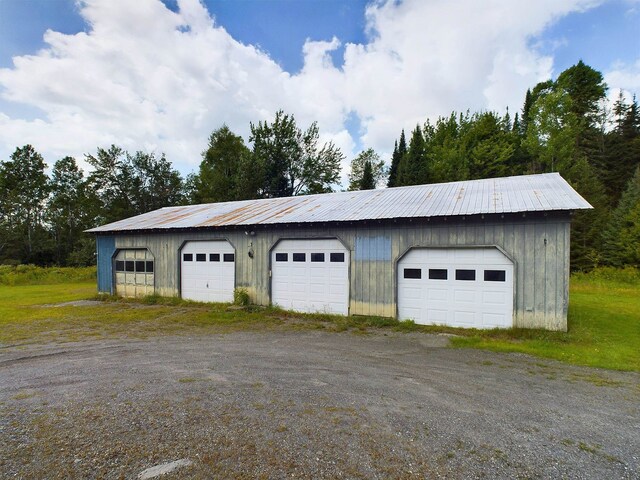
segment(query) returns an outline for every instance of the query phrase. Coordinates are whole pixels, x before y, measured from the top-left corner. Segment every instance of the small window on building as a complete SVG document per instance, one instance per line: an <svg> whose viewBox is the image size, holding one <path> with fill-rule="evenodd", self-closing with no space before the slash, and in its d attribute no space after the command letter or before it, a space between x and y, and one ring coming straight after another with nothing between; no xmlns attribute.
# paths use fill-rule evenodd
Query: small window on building
<svg viewBox="0 0 640 480"><path fill-rule="evenodd" d="M224 255L223 253L223 258L224 262L234 262L235 256L235 254L231 253L225 253Z"/></svg>
<svg viewBox="0 0 640 480"><path fill-rule="evenodd" d="M506 272L503 270L484 270L484 281L499 282L505 282L506 280Z"/></svg>
<svg viewBox="0 0 640 480"><path fill-rule="evenodd" d="M339 253L330 253L330 261L333 262L344 262L345 260L345 254L341 252Z"/></svg>
<svg viewBox="0 0 640 480"><path fill-rule="evenodd" d="M185 262L189 262L193 261L193 254L185 254L183 255L183 259Z"/></svg>
<svg viewBox="0 0 640 480"><path fill-rule="evenodd" d="M448 276L447 269L429 269L429 279L440 280L447 280Z"/></svg>
<svg viewBox="0 0 640 480"><path fill-rule="evenodd" d="M115 265L116 272L124 272L125 270L125 262L120 260L117 260L115 263L116 267Z"/></svg>
<svg viewBox="0 0 640 480"><path fill-rule="evenodd" d="M125 264L125 268L126 272L134 272L135 270L135 262L133 261L126 261Z"/></svg>
<svg viewBox="0 0 640 480"><path fill-rule="evenodd" d="M287 262L288 260L288 254L286 253L276 253L276 261L279 262Z"/></svg>
<svg viewBox="0 0 640 480"><path fill-rule="evenodd" d="M210 254L209 255L209 261L214 262L219 262L220 260L220 254L214 253Z"/></svg>
<svg viewBox="0 0 640 480"><path fill-rule="evenodd" d="M475 270L461 269L457 270L456 271L456 280L470 281L474 281L476 277L476 273Z"/></svg>
<svg viewBox="0 0 640 480"><path fill-rule="evenodd" d="M421 269L404 268L404 278L409 279L421 279Z"/></svg>
<svg viewBox="0 0 640 480"><path fill-rule="evenodd" d="M154 262L152 261L146 261L146 273L153 273L154 271Z"/></svg>
<svg viewBox="0 0 640 480"><path fill-rule="evenodd" d="M197 255L196 253L196 261L199 262L205 262L206 260L206 254L202 253L198 253Z"/></svg>
<svg viewBox="0 0 640 480"><path fill-rule="evenodd" d="M311 253L311 262L324 262L325 260L325 254L323 253Z"/></svg>
<svg viewBox="0 0 640 480"><path fill-rule="evenodd" d="M145 261L136 261L135 264L135 269L137 273L144 273L145 271Z"/></svg>
<svg viewBox="0 0 640 480"><path fill-rule="evenodd" d="M293 252L292 257L293 262L305 262L306 260L306 254L304 253L294 253Z"/></svg>

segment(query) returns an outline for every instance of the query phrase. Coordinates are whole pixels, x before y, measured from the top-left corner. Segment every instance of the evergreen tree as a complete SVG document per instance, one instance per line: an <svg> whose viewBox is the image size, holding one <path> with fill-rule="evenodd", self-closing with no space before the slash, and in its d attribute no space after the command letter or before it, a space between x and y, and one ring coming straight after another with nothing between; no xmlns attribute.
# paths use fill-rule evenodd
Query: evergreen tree
<svg viewBox="0 0 640 480"><path fill-rule="evenodd" d="M44 224L45 201L49 192L49 185L48 178L45 172L45 162L41 155L30 145L15 149L10 161L0 162L0 259L9 259L23 263L49 264L51 260L49 236Z"/></svg>
<svg viewBox="0 0 640 480"><path fill-rule="evenodd" d="M605 153L603 163L602 174L610 201L610 205L615 206L618 202L628 180L632 173L640 163L640 118L635 96L631 104L627 104L621 91L619 97L614 106L614 129L607 133L605 140Z"/></svg>
<svg viewBox="0 0 640 480"><path fill-rule="evenodd" d="M359 185L359 190L370 190L375 188L376 184L374 179L373 170L371 162L367 160L364 165L363 172Z"/></svg>
<svg viewBox="0 0 640 480"><path fill-rule="evenodd" d="M531 107L533 106L533 100L531 90L527 88L524 104L522 109L521 120L520 124L521 128L520 132L522 136L525 136L527 131L528 126Z"/></svg>
<svg viewBox="0 0 640 480"><path fill-rule="evenodd" d="M575 270L589 270L599 265L603 262L602 250L603 246L603 234L609 219L609 213L604 186L595 170L584 157L580 157L565 171L560 172L576 191L594 206L594 210L583 210L575 212L571 224L571 268Z"/></svg>
<svg viewBox="0 0 640 480"><path fill-rule="evenodd" d="M572 100L570 108L577 118L582 122L585 127L593 126L600 107L600 103L605 97L607 88L601 73L588 66L581 59L577 64L563 71L558 77L555 83L555 87L565 90Z"/></svg>
<svg viewBox="0 0 640 480"><path fill-rule="evenodd" d="M640 268L640 165L630 180L622 196L618 206L612 213L610 222L604 234L604 262L614 266L632 265Z"/></svg>
<svg viewBox="0 0 640 480"><path fill-rule="evenodd" d="M449 117L439 117L434 127L430 127L431 132L426 147L429 167L430 181L437 183L464 180L469 178L467 159L461 145L461 138L468 129L469 125L469 114L457 114L453 111Z"/></svg>
<svg viewBox="0 0 640 480"><path fill-rule="evenodd" d="M398 141L396 140L394 144L394 147L391 159L391 165L389 170L389 174L388 178L387 187L394 187L396 182L397 173L398 165L400 160L398 152Z"/></svg>
<svg viewBox="0 0 640 480"><path fill-rule="evenodd" d="M374 188L383 181L385 174L385 167L384 162L376 152L370 148L359 153L351 162L351 169L348 176L349 180L348 191L364 189L362 188L366 165L368 164L370 169L371 181L374 185L369 188ZM364 184L369 185L370 183L368 178Z"/></svg>
<svg viewBox="0 0 640 480"><path fill-rule="evenodd" d="M132 155L113 144L108 150L98 148L96 156L86 154L86 161L94 167L88 179L94 202L99 206L96 213L95 224L111 222L143 213L166 206L181 204L184 200L182 179L163 154L159 158L154 155L139 151Z"/></svg>
<svg viewBox="0 0 640 480"><path fill-rule="evenodd" d="M398 169L398 185L413 185L423 183L427 183L428 176L426 160L425 141L421 128L418 124L413 131L407 152L401 159Z"/></svg>
<svg viewBox="0 0 640 480"><path fill-rule="evenodd" d="M474 116L469 129L461 140L461 146L467 159L468 173L470 179L497 177L505 176L508 172L507 168L516 148L510 133L511 127L510 122L501 121L493 112L485 112Z"/></svg>
<svg viewBox="0 0 640 480"><path fill-rule="evenodd" d="M405 135L404 128L401 132L399 141L395 145L390 169L389 170L389 174L387 186L390 187L399 186L398 179L398 171L402 158L407 154L407 148Z"/></svg>
<svg viewBox="0 0 640 480"><path fill-rule="evenodd" d="M46 220L50 227L54 245L55 264L60 265L85 265L92 264L95 247L93 239L83 235L83 230L91 227L91 209L86 201L87 196L85 179L81 170L73 157L64 157L56 162L53 167L50 183L50 196L47 204L46 215Z"/></svg>

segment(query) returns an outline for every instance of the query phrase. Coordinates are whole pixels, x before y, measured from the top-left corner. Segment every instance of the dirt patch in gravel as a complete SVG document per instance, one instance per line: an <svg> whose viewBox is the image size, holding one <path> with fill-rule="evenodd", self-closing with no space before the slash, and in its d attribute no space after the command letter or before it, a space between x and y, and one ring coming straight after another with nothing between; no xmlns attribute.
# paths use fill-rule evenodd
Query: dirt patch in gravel
<svg viewBox="0 0 640 480"><path fill-rule="evenodd" d="M524 356L445 348L446 337L397 333L361 335L306 331L241 333L187 337L159 337L141 341L108 341L2 349L0 364L0 477L43 478L134 478L147 468L181 459L192 462L160 478L418 478L443 476L453 478L638 478L640 470L640 375L574 367Z"/></svg>

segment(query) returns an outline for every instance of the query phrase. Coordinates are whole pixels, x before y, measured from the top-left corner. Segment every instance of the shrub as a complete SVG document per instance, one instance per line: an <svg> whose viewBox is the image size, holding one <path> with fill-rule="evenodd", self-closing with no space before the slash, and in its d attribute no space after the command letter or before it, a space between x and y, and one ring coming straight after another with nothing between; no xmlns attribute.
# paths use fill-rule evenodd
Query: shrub
<svg viewBox="0 0 640 480"><path fill-rule="evenodd" d="M244 306L248 306L250 303L250 298L249 294L247 290L243 288L238 288L234 289L234 304Z"/></svg>
<svg viewBox="0 0 640 480"><path fill-rule="evenodd" d="M577 272L572 275L573 278L579 281L594 283L612 282L620 284L631 285L640 285L640 269L629 266L623 268L607 267L598 267L587 273L581 272Z"/></svg>
<svg viewBox="0 0 640 480"><path fill-rule="evenodd" d="M96 267L40 267L33 265L0 265L0 285L38 285L67 283L90 282L96 280Z"/></svg>

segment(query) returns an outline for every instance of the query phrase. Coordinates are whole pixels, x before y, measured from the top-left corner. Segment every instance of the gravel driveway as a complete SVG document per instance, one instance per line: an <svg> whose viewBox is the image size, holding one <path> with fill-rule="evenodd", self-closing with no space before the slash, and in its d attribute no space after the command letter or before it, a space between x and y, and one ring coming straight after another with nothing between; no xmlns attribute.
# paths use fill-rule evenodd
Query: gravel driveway
<svg viewBox="0 0 640 480"><path fill-rule="evenodd" d="M0 478L136 478L145 468L184 459L166 478L562 478L640 478L640 375L574 367L522 355L446 349L447 337L416 333L358 334L307 331L246 333L92 342L0 348Z"/></svg>

